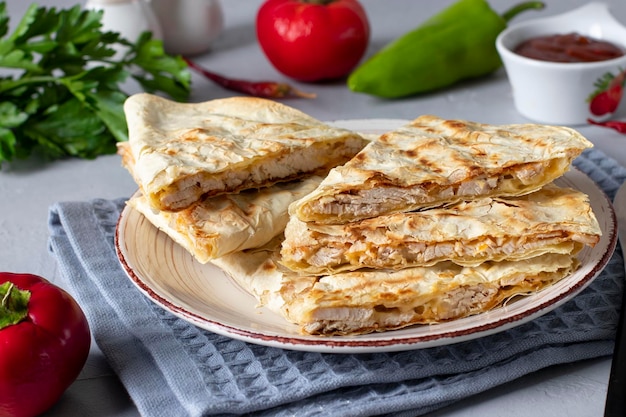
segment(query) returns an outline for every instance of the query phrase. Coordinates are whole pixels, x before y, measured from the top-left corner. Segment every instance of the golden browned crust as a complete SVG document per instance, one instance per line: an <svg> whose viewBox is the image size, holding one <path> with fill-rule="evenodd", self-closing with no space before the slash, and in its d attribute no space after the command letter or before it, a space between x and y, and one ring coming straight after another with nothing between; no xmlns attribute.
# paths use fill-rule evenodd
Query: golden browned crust
<svg viewBox="0 0 626 417"><path fill-rule="evenodd" d="M279 184L257 190L248 190L235 194L228 194L212 197L206 197L186 208L175 212L154 210L142 193L137 193L128 201L129 205L141 213L153 224L193 255L199 262L203 263L232 252L264 245L273 238L282 233L288 220L287 211L289 204L313 190L321 182L321 177L311 177L303 180Z"/></svg>
<svg viewBox="0 0 626 417"><path fill-rule="evenodd" d="M520 261L485 262L473 267L463 267L450 262L441 262L429 267L415 267L398 270L362 270L319 276L286 272L275 262L280 240L275 240L266 247L230 254L212 261L257 298L260 303L299 326L303 333L321 335L352 335L393 330L412 325L444 322L491 310L513 297L537 292L573 272L580 264L574 256L559 254L547 254Z"/></svg>
<svg viewBox="0 0 626 417"><path fill-rule="evenodd" d="M601 231L586 195L578 191L549 184L538 191L524 196L507 199L483 198L450 206L415 212L390 214L360 221L337 225L306 223L293 216L287 225L281 253L283 265L297 272L320 275L365 268L382 268L397 269L415 266L428 266L448 260L461 265L472 266L487 261L520 260L548 253L576 254L584 245L593 246L599 241Z"/></svg>
<svg viewBox="0 0 626 417"><path fill-rule="evenodd" d="M178 103L154 95L142 93L129 97L124 107L129 133L129 150L134 160L133 175L152 206L160 210L182 210L202 197L267 186L283 181L289 181L325 171L352 158L366 143L365 139L356 133L346 129L334 128L295 109L274 101L249 97L234 97L198 103Z"/></svg>
<svg viewBox="0 0 626 417"><path fill-rule="evenodd" d="M498 126L458 120L447 120L431 116L421 116L410 123L371 142L349 162L332 170L317 190L293 206L292 213L303 221L336 224L375 217L384 214L430 208L467 199L523 195L536 190L558 178L568 170L573 159L592 144L576 131L571 128L530 124Z"/></svg>

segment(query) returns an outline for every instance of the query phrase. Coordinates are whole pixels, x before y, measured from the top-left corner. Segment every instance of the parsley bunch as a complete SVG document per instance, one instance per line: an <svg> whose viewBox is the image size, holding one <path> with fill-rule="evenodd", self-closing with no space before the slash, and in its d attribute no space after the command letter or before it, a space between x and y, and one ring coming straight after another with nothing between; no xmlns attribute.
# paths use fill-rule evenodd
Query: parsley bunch
<svg viewBox="0 0 626 417"><path fill-rule="evenodd" d="M189 96L191 78L186 62L180 57L169 56L164 52L161 40L154 40L149 32L145 32L133 43L116 32L103 32L101 23L102 11L83 10L78 6L63 10L40 7L33 3L10 35L7 8L3 0L0 5L0 165L15 158L25 158L37 151L50 160L70 156L90 159L102 154L115 153L116 142L127 140L127 127L122 105L128 96L120 86L133 78L146 92L162 92L181 102Z"/></svg>

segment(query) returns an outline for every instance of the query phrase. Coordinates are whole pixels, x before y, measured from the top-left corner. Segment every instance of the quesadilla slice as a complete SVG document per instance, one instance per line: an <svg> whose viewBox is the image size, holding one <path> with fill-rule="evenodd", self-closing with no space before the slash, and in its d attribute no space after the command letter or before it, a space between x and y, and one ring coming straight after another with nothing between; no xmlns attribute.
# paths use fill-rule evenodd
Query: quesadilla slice
<svg viewBox="0 0 626 417"><path fill-rule="evenodd" d="M429 266L444 261L451 261L460 265L473 266L485 261L522 260L547 253L576 254L584 245L593 246L600 240L601 231L586 194L579 191L548 184L538 191L519 197L508 199L486 197L449 206L416 212L390 214L360 221L337 225L306 223L293 216L286 227L281 253L281 263L294 271L317 275L364 268L397 269L415 266Z"/></svg>
<svg viewBox="0 0 626 417"><path fill-rule="evenodd" d="M573 272L580 262L574 257L562 254L547 254L520 261L486 262L472 267L463 267L451 262L442 262L430 267L415 267L392 271L386 270L361 270L324 276L302 275L286 272L273 259L280 243L276 240L266 247L230 254L212 261L258 300L259 304L282 316L288 321L299 325L301 333L316 335L354 335L398 329L412 325L444 322L491 310L519 295L532 294L558 281Z"/></svg>
<svg viewBox="0 0 626 417"><path fill-rule="evenodd" d="M229 253L263 245L282 233L288 220L287 209L289 204L312 191L321 181L321 177L311 177L300 181L282 183L256 190L247 190L237 194L228 194L212 197L206 197L187 208L176 212L155 210L140 192L134 195L127 203L143 215L154 225L193 255L201 264Z"/></svg>
<svg viewBox="0 0 626 417"><path fill-rule="evenodd" d="M332 127L291 107L270 100L248 97L236 97L213 100L201 103L178 103L151 94L141 93L128 98L124 106L129 132L128 148L119 151L129 153L124 161L134 164L129 169L150 204L157 209L173 211L184 209L203 197L261 187L305 177L316 173L325 175L326 171L349 160L365 145L366 140L356 133L345 129Z"/></svg>
<svg viewBox="0 0 626 417"><path fill-rule="evenodd" d="M303 221L331 224L344 223L396 212L403 212L435 207L468 199L483 197L507 197L523 195L539 189L562 175L568 170L573 159L592 144L575 130L565 127L530 124L491 125L459 120L447 120L427 115L419 117L406 125L383 135L377 140L371 142L349 162L332 170L316 191L293 205L291 212Z"/></svg>

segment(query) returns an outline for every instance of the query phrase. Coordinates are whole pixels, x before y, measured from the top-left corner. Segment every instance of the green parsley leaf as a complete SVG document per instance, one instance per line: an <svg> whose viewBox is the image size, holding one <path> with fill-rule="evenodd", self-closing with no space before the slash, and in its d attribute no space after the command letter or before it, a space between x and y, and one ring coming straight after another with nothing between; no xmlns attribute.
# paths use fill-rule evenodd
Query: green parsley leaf
<svg viewBox="0 0 626 417"><path fill-rule="evenodd" d="M149 32L144 32L135 42L125 39L119 33L102 30L102 11L84 10L78 5L68 9L47 8L32 4L10 34L5 1L0 1L0 69L7 69L0 75L0 164L39 153L49 159L68 157L91 158L116 151L116 142L126 140L128 136L123 104L128 95L123 89L129 79L135 80L143 90L152 93L162 93L182 102L189 97L191 76L186 63L180 56L171 56L164 52L162 42L153 38Z"/></svg>

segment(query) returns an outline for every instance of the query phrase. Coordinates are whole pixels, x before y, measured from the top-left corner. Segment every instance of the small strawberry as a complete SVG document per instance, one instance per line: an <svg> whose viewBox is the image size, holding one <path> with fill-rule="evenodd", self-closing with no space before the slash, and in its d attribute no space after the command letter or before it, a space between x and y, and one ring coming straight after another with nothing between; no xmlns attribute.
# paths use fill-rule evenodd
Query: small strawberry
<svg viewBox="0 0 626 417"><path fill-rule="evenodd" d="M622 97L624 84L626 80L626 71L622 71L616 76L610 73L604 74L601 78L596 81L595 85L597 89L591 94L587 100L590 104L590 111L593 115L600 116L614 112L618 107Z"/></svg>

